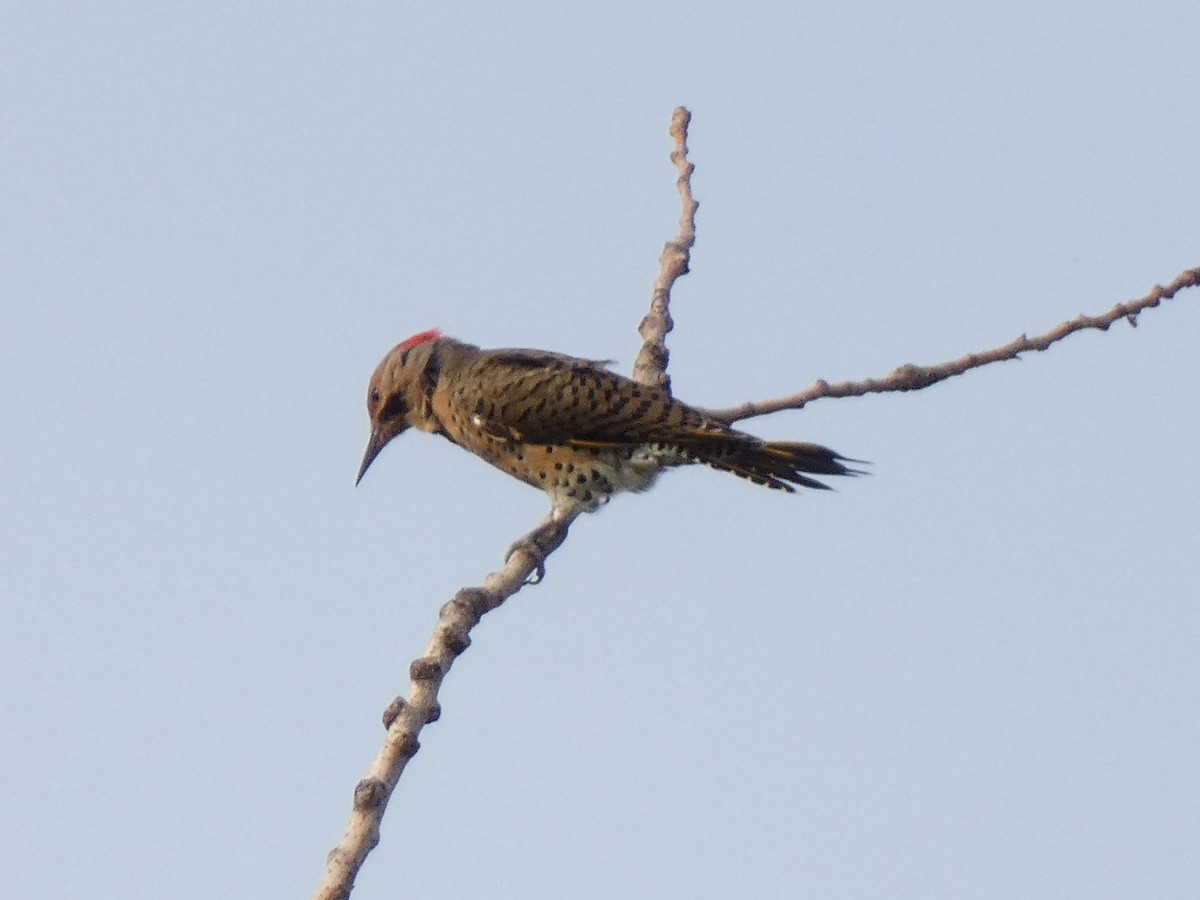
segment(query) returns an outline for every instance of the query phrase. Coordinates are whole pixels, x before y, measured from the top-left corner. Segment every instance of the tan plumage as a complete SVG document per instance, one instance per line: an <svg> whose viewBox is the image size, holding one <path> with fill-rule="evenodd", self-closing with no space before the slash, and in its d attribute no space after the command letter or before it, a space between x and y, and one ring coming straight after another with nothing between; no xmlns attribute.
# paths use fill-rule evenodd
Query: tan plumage
<svg viewBox="0 0 1200 900"><path fill-rule="evenodd" d="M557 517L592 510L618 490L646 490L665 467L701 462L776 489L794 491L794 487L827 488L807 474L840 475L855 474L835 452L815 444L765 441L733 429L674 399L664 389L642 385L609 370L601 363L535 350L482 350L430 331L414 336L390 351L373 374L367 397L372 433L359 473L359 479L388 442L410 427L440 434L506 472L549 493Z"/></svg>

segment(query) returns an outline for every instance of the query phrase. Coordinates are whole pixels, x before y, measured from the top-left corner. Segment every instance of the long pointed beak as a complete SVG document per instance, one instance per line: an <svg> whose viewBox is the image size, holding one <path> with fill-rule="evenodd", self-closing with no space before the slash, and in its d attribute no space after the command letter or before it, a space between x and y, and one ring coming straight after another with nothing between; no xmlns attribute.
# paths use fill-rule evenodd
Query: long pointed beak
<svg viewBox="0 0 1200 900"><path fill-rule="evenodd" d="M356 486L358 485L368 468L386 444L387 440L383 436L379 428L375 427L371 431L368 443L355 482Z"/></svg>

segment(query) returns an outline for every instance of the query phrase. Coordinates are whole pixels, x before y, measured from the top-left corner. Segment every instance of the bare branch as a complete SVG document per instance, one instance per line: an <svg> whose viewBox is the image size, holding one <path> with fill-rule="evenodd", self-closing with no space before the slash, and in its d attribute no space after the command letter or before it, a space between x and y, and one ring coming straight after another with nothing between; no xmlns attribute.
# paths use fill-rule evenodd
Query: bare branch
<svg viewBox="0 0 1200 900"><path fill-rule="evenodd" d="M410 664L410 688L407 698L397 697L384 713L385 741L366 775L355 788L352 813L346 834L328 856L326 873L315 894L316 900L348 900L365 858L379 843L383 815L400 777L420 746L418 737L424 726L440 718L439 689L455 660L470 644L470 631L486 613L496 608L527 584L537 582L544 573L544 560L565 541L572 519L561 520L548 516L539 526L513 544L504 569L487 577L482 587L464 588L442 607L434 633L424 655ZM697 205L690 195L691 164L686 160L689 112L681 107L675 110L670 131L677 145L671 157L681 173L678 181L683 207L679 237L665 246L661 259L662 268L653 290L651 309L638 328L645 342L634 369L635 378L644 383L670 385L665 373L668 357L664 339L672 326L669 314L670 290L675 280L688 271L689 252L694 240L694 218Z"/></svg>
<svg viewBox="0 0 1200 900"><path fill-rule="evenodd" d="M356 877L369 852L379 843L380 827L390 797L407 764L419 750L418 736L425 725L440 718L439 690L455 659L470 646L470 631L484 615L521 590L547 554L564 541L570 523L547 521L533 532L542 551L541 557L525 548L517 547L502 570L488 575L482 587L462 589L442 607L434 633L424 655L410 663L410 688L407 698L397 698L383 714L387 732L384 743L363 780L355 787L352 813L346 833L327 858L327 871L315 895L316 900L347 900Z"/></svg>
<svg viewBox="0 0 1200 900"><path fill-rule="evenodd" d="M488 575L481 587L464 588L442 607L434 633L424 655L410 664L410 688L407 697L396 699L384 713L386 740L365 777L355 788L352 813L345 836L328 856L326 874L315 895L318 900L347 900L367 855L379 843L381 822L392 793L407 765L419 749L419 735L424 726L440 718L439 689L455 660L470 644L470 632L480 619L541 575L546 557L564 542L572 520L550 517L513 545L503 570ZM932 367L902 366L884 378L834 384L821 381L793 396L708 413L728 423L785 409L799 409L814 399L920 389L988 363L1017 358L1021 353L1044 349L1078 331L1090 328L1105 330L1122 317L1135 326L1138 315L1184 288L1200 285L1200 268L1186 271L1165 287L1157 286L1143 298L1120 305L1098 317L1080 316L1030 340L1024 335L1004 346ZM679 235L664 247L648 313L638 328L644 342L634 368L634 376L640 383L670 387L666 369L669 356L664 340L674 325L669 314L670 292L676 280L689 271L690 250L694 244L697 203L691 195L690 178L694 168L687 160L687 131L691 113L681 106L675 110L670 131L676 145L671 157L680 174L677 182L682 204Z"/></svg>
<svg viewBox="0 0 1200 900"><path fill-rule="evenodd" d="M1166 286L1157 285L1146 295L1136 300L1118 304L1104 314L1093 317L1081 315L1054 328L1044 334L1030 338L1023 334L1007 344L985 351L969 354L956 360L932 366L902 365L883 378L831 384L820 379L807 389L790 396L759 402L750 402L723 410L705 410L714 418L727 423L789 409L799 409L818 398L860 396L867 394L917 390L988 364L1017 358L1021 353L1046 350L1053 344L1077 332L1087 329L1107 330L1115 322L1124 319L1136 328L1138 315L1144 311L1158 306L1162 300L1173 298L1177 292L1185 288L1200 285L1200 267L1183 272Z"/></svg>
<svg viewBox="0 0 1200 900"><path fill-rule="evenodd" d="M660 272L653 289L650 310L639 325L639 332L645 342L634 365L633 378L640 383L660 386L670 391L670 380L666 372L670 356L665 344L666 335L674 328L669 312L670 293L675 281L689 272L690 252L695 240L695 216L698 206L691 192L690 178L695 166L688 161L687 137L691 114L682 106L675 109L669 131L675 142L675 149L670 156L680 173L677 184L682 204L679 236L665 245L660 260Z"/></svg>

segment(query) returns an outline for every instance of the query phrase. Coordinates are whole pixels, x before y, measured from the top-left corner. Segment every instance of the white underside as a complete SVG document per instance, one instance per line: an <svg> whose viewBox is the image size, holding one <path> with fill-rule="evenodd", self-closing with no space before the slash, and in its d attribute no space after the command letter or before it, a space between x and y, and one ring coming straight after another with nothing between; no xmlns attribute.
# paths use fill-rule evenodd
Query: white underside
<svg viewBox="0 0 1200 900"><path fill-rule="evenodd" d="M616 453L601 455L593 463L609 483L600 488L594 484L589 490L574 486L555 486L547 490L552 502L554 518L560 519L583 512L592 512L608 501L611 494L628 491L639 492L648 489L666 466L676 465L687 461L671 448L648 444L637 449L630 459L624 459Z"/></svg>

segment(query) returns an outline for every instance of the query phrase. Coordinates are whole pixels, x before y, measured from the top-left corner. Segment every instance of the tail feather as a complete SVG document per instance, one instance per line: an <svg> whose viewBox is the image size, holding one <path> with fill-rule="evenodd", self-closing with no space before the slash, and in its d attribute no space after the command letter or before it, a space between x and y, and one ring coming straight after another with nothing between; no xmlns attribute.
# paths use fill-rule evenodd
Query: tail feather
<svg viewBox="0 0 1200 900"><path fill-rule="evenodd" d="M727 471L761 485L794 493L797 486L820 490L831 490L829 486L807 475L853 476L864 473L843 464L860 461L844 457L828 448L815 444L799 442L764 442L751 439L722 442L718 445L686 446L681 448L690 459L722 471Z"/></svg>

